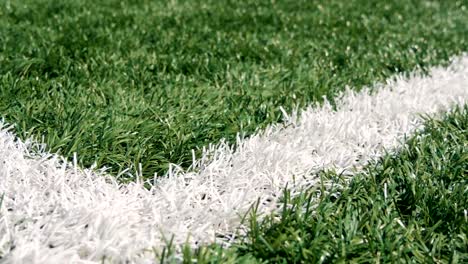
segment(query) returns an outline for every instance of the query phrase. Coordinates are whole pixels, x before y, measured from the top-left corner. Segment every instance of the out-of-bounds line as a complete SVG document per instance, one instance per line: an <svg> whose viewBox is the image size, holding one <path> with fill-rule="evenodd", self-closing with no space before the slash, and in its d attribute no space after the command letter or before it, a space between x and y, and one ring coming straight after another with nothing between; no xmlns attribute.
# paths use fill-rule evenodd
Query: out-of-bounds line
<svg viewBox="0 0 468 264"><path fill-rule="evenodd" d="M317 183L317 172L326 169L350 171L383 154L384 150L397 148L403 139L422 126L421 114L436 115L456 104L465 104L468 98L468 56L456 57L448 68L433 67L426 78L415 73L407 78L397 77L373 88L355 92L348 90L337 99L336 112L329 103L311 107L286 117L286 123L270 126L259 134L238 141L235 148L223 142L205 151L202 158L196 161L188 173L174 166L167 177L158 179L152 189L147 189L139 182L121 185L112 177L90 169L82 169L67 163L60 156L37 150L38 145L31 141L22 142L3 125L0 135L0 255L4 263L69 263L100 262L103 258L116 262L142 262L154 260L154 249L159 250L174 235L173 244L190 243L194 245L227 240L219 236L231 234L239 227L241 219L255 201L259 201L258 214L269 213L277 207L277 202L284 187L299 188Z"/></svg>

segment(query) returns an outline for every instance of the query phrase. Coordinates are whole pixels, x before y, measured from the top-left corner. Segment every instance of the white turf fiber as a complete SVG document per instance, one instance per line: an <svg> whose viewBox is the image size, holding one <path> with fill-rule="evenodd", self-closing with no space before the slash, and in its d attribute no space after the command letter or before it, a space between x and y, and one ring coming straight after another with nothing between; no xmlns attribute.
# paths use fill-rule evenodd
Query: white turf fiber
<svg viewBox="0 0 468 264"><path fill-rule="evenodd" d="M336 112L328 103L321 106L312 106L298 113L286 117L286 123L271 126L261 133L246 139L238 140L236 149L222 142L206 151L201 159L196 161L188 173L174 166L166 178L160 178L150 190L144 188L140 182L120 186L114 178L96 170L82 169L65 162L63 158L37 149L39 145L31 141L23 142L16 138L3 123L0 133L0 199L3 193L0 212L0 263L100 263L103 257L112 262L154 262L153 248L159 251L174 234L174 244L179 245L187 241L192 245L219 241L228 242L229 238L215 238L232 234L239 226L241 218L255 201L260 200L259 213L269 213L277 207L276 202L286 184L294 190L316 184L318 171L332 168L348 172L383 154L385 149L395 149L409 135L422 126L421 113L434 115L447 110L455 104L465 104L468 98L468 55L454 60L449 68L433 67L428 78L414 74L408 78L398 77L375 87L358 93L347 90L338 101Z"/></svg>

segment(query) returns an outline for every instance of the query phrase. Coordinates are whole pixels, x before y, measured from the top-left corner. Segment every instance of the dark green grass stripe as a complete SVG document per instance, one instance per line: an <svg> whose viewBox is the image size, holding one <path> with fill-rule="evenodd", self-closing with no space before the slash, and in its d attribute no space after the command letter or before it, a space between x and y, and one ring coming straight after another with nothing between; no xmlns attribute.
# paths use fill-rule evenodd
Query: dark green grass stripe
<svg viewBox="0 0 468 264"><path fill-rule="evenodd" d="M44 139L53 151L71 157L76 151L81 165L110 166L112 174L141 163L146 176L167 171L168 161L186 166L191 163L191 150L226 138L232 142L238 132L249 134L281 119L280 105L289 110L295 106L301 107L325 96L331 98L346 85L358 88L386 78L396 73L445 62L452 55L468 50L467 1L333 0L324 2L299 0L259 1L198 0L188 1L46 0L12 0L0 2L0 113L8 122L16 124L16 129L21 138L33 136Z"/></svg>
<svg viewBox="0 0 468 264"><path fill-rule="evenodd" d="M267 218L261 223L256 222L254 217L250 223L250 233L244 241L227 250L223 250L217 246L212 249L204 248L197 252L186 251L186 258L199 259L201 263L219 261L285 263L468 263L468 105L453 111L442 121L427 119L425 131L409 139L403 149L395 154L389 154L366 167L363 172L355 175L348 187L332 188L320 200L318 206L313 206L319 189L306 191L299 197L291 197L287 191L285 195L283 211L276 215ZM342 181L339 175L324 173L323 177L331 180Z"/></svg>

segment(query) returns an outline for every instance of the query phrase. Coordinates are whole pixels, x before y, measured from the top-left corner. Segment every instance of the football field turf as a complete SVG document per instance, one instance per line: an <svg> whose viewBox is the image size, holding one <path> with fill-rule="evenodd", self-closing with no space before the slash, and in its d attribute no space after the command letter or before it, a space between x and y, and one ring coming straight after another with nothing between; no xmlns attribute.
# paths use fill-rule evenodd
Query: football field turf
<svg viewBox="0 0 468 264"><path fill-rule="evenodd" d="M10 262L60 262L64 259L118 262L152 260L215 262L291 262L368 261L463 262L468 259L467 118L467 58L459 55L468 49L467 1L299 1L40 1L7 1L0 3L0 114L11 128L2 130L2 159L0 193L0 258ZM440 111L453 110L444 117Z"/></svg>
<svg viewBox="0 0 468 264"><path fill-rule="evenodd" d="M144 175L151 177L156 173L165 174L170 162L188 167L192 161L192 151L224 138L230 142L235 140L237 133L249 134L281 119L280 106L289 112L296 107L302 108L326 96L331 99L347 85L356 89L385 79L397 73L444 62L453 55L466 50L466 17L468 13L463 1L345 1L337 0L322 4L311 1L115 1L61 1L32 0L28 1L2 1L0 25L1 86L0 111L7 121L16 125L16 130L22 138L34 137L47 143L51 150L70 158L77 152L79 163L85 166L109 167L114 174L131 167L133 174L141 162Z"/></svg>

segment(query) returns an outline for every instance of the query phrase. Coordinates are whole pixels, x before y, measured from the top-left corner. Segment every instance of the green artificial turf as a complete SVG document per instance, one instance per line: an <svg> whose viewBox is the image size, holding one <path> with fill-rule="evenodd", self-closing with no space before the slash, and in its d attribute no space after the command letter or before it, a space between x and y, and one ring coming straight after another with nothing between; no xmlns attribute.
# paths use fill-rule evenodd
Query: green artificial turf
<svg viewBox="0 0 468 264"><path fill-rule="evenodd" d="M449 57L468 49L467 1L347 0L315 1L295 0L261 1L193 0L189 1L45 0L0 0L0 115L16 126L16 131L21 138L34 137L47 143L51 150L71 158L76 151L80 165L108 166L113 174L127 168L137 168L140 162L145 176L165 173L169 162L188 167L192 160L192 151L225 138L232 143L238 131L248 135L268 124L281 120L280 105L289 111L325 97L332 98L347 85L358 88L386 78L396 73L446 62Z"/></svg>
<svg viewBox="0 0 468 264"><path fill-rule="evenodd" d="M396 153L389 153L379 160L370 164L360 172L356 174L348 185L345 178L332 172L323 172L321 176L324 182L333 183L330 187L325 188L320 186L304 191L300 196L292 197L286 189L283 202L282 210L258 222L255 213L251 213L249 232L246 238L229 248L225 249L218 245L200 248L194 251L187 248L183 250L185 263L195 262L202 263L468 263L468 105L454 110L442 120L427 119L425 130L409 139L403 148ZM170 252L165 251L158 259L171 262Z"/></svg>

